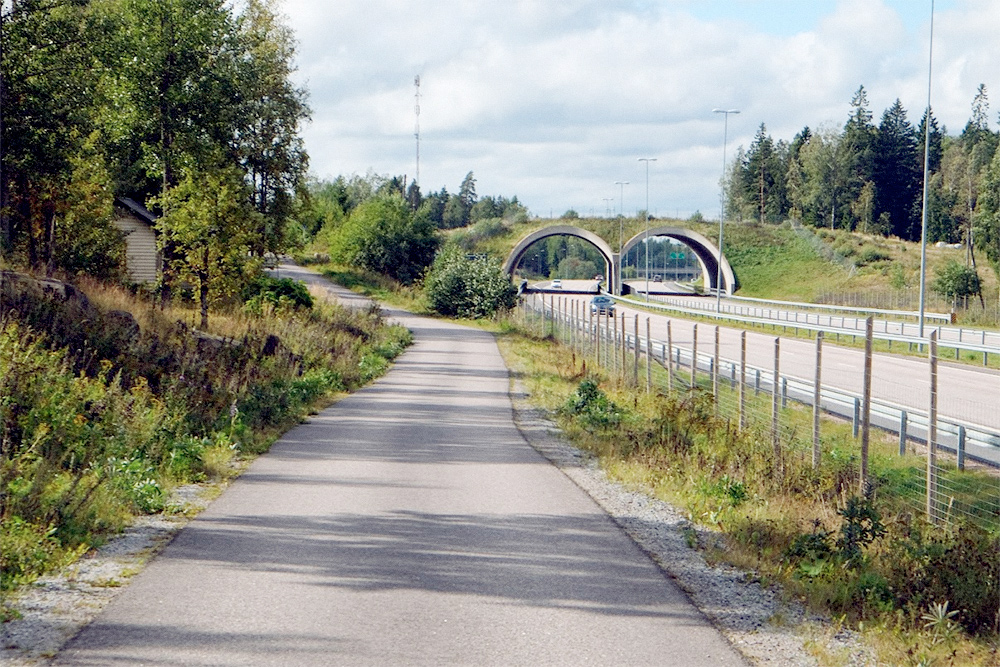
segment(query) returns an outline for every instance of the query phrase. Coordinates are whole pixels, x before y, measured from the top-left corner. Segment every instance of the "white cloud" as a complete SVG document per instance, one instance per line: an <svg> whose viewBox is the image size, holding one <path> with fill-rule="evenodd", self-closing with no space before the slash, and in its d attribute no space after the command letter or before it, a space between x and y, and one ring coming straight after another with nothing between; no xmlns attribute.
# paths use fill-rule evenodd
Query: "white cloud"
<svg viewBox="0 0 1000 667"><path fill-rule="evenodd" d="M927 10L901 0L843 0L809 5L781 0L743 0L732 15L726 0L634 2L521 0L502 2L375 0L287 0L284 9L300 40L300 77L310 89L314 121L304 132L315 172L322 176L368 171L412 175L414 168L413 75L421 74L421 179L424 189L456 188L467 171L475 171L480 194L518 195L535 213L603 210L605 197L619 198L615 180L630 180L625 208L634 210L644 199L644 172L636 157L658 156L650 172L650 210L687 215L697 209L716 215L723 123L712 107L740 107L742 115L730 118L730 157L739 143L747 145L762 121L775 138L789 139L805 125L843 124L853 92L864 83L876 117L898 96L917 123L926 96ZM937 117L955 132L963 126L976 88L981 81L999 94L1000 16L993 0L957 0L937 14L935 42L935 108Z"/></svg>

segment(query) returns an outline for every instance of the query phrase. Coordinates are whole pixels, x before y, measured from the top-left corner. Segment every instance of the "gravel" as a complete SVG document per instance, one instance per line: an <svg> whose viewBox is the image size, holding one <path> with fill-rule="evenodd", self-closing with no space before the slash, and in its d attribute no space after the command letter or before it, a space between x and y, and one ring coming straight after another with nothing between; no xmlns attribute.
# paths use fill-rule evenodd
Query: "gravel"
<svg viewBox="0 0 1000 667"><path fill-rule="evenodd" d="M46 664L64 644L95 618L152 556L159 552L193 516L209 504L204 498L205 486L187 485L174 490L166 513L139 517L124 531L63 570L43 578L21 589L7 602L21 617L0 625L0 664L13 666Z"/></svg>

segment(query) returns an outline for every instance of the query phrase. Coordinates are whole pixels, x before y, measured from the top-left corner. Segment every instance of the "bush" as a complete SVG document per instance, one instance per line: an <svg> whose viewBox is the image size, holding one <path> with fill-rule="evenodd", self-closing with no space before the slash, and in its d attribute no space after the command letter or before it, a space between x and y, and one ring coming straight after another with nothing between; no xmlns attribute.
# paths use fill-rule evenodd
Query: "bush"
<svg viewBox="0 0 1000 667"><path fill-rule="evenodd" d="M487 258L470 258L457 246L450 246L439 254L425 280L425 291L430 307L441 315L474 318L491 317L497 313L509 310L517 304L517 292L498 262Z"/></svg>
<svg viewBox="0 0 1000 667"><path fill-rule="evenodd" d="M431 263L438 245L434 227L424 215L414 215L408 203L400 195L382 195L366 201L353 210L347 221L336 230L331 239L330 252L334 261L387 275L407 284L417 279Z"/></svg>
<svg viewBox="0 0 1000 667"><path fill-rule="evenodd" d="M945 266L936 271L936 277L932 284L932 288L940 294L953 299L977 295L981 293L981 281L976 270L971 267L965 267L954 260L950 260Z"/></svg>
<svg viewBox="0 0 1000 667"><path fill-rule="evenodd" d="M275 278L265 275L261 275L246 287L243 294L243 298L249 311L259 314L263 303L268 303L278 308L285 307L310 309L313 305L313 300L304 284L290 278Z"/></svg>
<svg viewBox="0 0 1000 667"><path fill-rule="evenodd" d="M620 408L606 396L594 380L588 379L580 383L576 391L567 401L563 409L568 414L578 417L585 426L592 428L605 429L614 428L620 425L622 416Z"/></svg>

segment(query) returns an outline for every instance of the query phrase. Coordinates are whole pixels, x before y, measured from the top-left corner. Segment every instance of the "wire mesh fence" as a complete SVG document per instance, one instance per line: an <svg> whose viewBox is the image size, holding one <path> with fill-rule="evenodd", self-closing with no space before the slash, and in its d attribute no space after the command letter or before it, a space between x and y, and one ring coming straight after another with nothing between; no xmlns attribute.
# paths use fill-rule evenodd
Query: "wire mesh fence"
<svg viewBox="0 0 1000 667"><path fill-rule="evenodd" d="M992 375L978 373L974 384L968 380L971 369L942 364L934 334L928 342L926 356L905 358L873 354L869 325L866 350L847 349L829 344L822 334L810 341L729 329L710 324L641 313L593 307L582 297L534 294L525 296L518 314L524 327L569 347L616 380L637 389L675 396L698 392L711 398L714 413L739 431L771 446L780 473L783 461L817 468L835 458L848 456L857 494L892 489L903 507L939 523L969 521L990 529L1000 529L1000 413L989 384L1000 380Z"/></svg>

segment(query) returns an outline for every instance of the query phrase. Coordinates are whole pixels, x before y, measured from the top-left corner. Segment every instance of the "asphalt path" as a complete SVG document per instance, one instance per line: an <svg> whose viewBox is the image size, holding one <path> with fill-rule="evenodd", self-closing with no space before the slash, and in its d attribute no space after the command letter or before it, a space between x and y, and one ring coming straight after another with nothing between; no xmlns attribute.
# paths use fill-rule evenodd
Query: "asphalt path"
<svg viewBox="0 0 1000 667"><path fill-rule="evenodd" d="M1000 429L1000 375L994 369L951 363L942 358L939 362L938 404L939 418L959 420L993 429ZM873 355L872 374L872 397L913 410L926 412L930 398L930 374L928 360L924 357L880 353ZM862 349L839 346L828 335L823 349L822 378L823 385L861 395L863 382L864 354ZM690 350L694 339L694 322L682 318L647 312L619 303L617 307L618 317L625 316L627 332L633 334L635 314L640 316L640 336L645 337L645 318L650 317L652 339L665 342L667 336L667 320L671 322L673 346ZM781 337L780 348L780 370L782 375L812 383L815 370L815 341ZM775 336L748 330L747 335L747 365L767 370L773 369ZM720 330L720 358L736 362L740 359L740 329L722 326ZM714 324L698 323L697 337L699 353L714 352ZM568 295L567 299L589 304L586 297ZM728 364L721 364L724 373ZM546 295L547 303L553 295Z"/></svg>
<svg viewBox="0 0 1000 667"><path fill-rule="evenodd" d="M392 311L389 315L414 331L415 343L383 378L290 431L166 547L111 605L58 655L57 664L260 665L439 665L742 665L746 664L682 593L585 493L528 445L513 423L508 374L491 335L478 330ZM317 280L289 266L279 273Z"/></svg>

